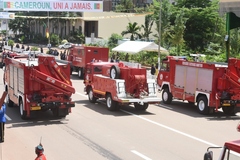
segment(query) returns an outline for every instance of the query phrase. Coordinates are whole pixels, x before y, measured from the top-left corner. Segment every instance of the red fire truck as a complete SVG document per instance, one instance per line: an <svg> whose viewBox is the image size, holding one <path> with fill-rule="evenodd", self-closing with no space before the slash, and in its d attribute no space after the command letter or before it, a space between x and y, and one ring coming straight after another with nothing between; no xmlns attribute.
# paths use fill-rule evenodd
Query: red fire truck
<svg viewBox="0 0 240 160"><path fill-rule="evenodd" d="M187 61L185 58L168 56L167 58L162 60L161 69L159 72L157 79L157 83L159 87L159 90L162 90L162 101L166 104L171 104L173 97L174 99L185 100L191 103L197 103L198 111L202 114L208 114L221 108L225 114L232 115L236 113L238 109L240 102L240 75L239 71L240 67L240 60L232 58L228 59L228 64L219 64L199 62L195 62Z"/></svg>
<svg viewBox="0 0 240 160"><path fill-rule="evenodd" d="M204 156L204 160L213 160L213 153L212 149L221 148L222 148L221 154L220 155L218 159L221 160L236 160L240 159L240 140L233 140L235 141L231 141L225 142L225 143L223 147L209 147L207 150L207 151ZM238 132L240 131L240 126L239 124L237 128Z"/></svg>
<svg viewBox="0 0 240 160"><path fill-rule="evenodd" d="M6 66L4 70L4 77L5 91L8 93L6 98L6 102L9 107L15 105L19 106L20 114L22 119L26 119L34 116L36 112L51 110L54 116L60 117L64 117L71 112L71 107L75 106L74 102L72 102L71 96L75 91L70 80L70 65L56 63L54 56L43 55L39 55L36 59L34 56L25 57L17 56L13 58L5 58L5 62Z"/></svg>
<svg viewBox="0 0 240 160"><path fill-rule="evenodd" d="M65 60L70 63L71 67L71 73L73 72L77 72L79 78L83 78L86 64L90 62L95 60L99 60L107 62L109 59L109 48L92 46L77 46L73 45L72 47L66 50L65 49L66 55L66 56ZM65 62L63 61L57 60L64 63L66 63L66 61Z"/></svg>
<svg viewBox="0 0 240 160"><path fill-rule="evenodd" d="M97 99L106 99L107 110L118 110L121 104L134 104L134 107L138 110L147 110L149 103L159 103L161 99L157 97L156 92L156 83L154 79L147 79L146 73L146 69L140 68L136 68L127 66L122 63L100 62L92 62L87 64L86 69L84 80L85 87L85 91L87 92L89 99L90 103L95 103Z"/></svg>

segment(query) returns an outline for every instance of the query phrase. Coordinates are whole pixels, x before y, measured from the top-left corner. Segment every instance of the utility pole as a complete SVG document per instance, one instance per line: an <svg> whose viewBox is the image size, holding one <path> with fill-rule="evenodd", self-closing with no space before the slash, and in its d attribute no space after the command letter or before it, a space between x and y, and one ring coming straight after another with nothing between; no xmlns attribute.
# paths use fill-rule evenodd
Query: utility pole
<svg viewBox="0 0 240 160"><path fill-rule="evenodd" d="M48 41L49 46L50 44L50 32L49 19L49 10L48 13L48 27L47 25L49 34Z"/></svg>
<svg viewBox="0 0 240 160"><path fill-rule="evenodd" d="M158 69L159 71L161 67L160 64L160 53L161 39L161 14L162 4L162 0L159 0L160 4L160 9L159 13L160 11L159 16L159 33L158 48Z"/></svg>

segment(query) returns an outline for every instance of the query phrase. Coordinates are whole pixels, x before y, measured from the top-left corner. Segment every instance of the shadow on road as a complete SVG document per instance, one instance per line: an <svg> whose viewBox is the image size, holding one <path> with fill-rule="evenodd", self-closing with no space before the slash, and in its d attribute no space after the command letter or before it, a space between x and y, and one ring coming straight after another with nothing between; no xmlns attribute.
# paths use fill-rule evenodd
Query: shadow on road
<svg viewBox="0 0 240 160"><path fill-rule="evenodd" d="M26 120L22 120L20 116L19 109L19 107L15 106L13 107L7 107L7 111L6 113L8 117L11 117L11 119L9 119L7 118L6 124L11 124L12 126L6 128L24 127L31 127L37 125L45 125L62 124L66 124L68 120L66 116L66 118L62 118L54 117L51 111L40 112L36 113L35 117L34 118L30 118Z"/></svg>
<svg viewBox="0 0 240 160"><path fill-rule="evenodd" d="M131 114L142 115L154 115L154 114L147 111L139 111L135 109L133 105L122 105L120 106L120 110L116 111L110 111L107 109L105 100L99 100L95 103L94 104L89 102L88 100L78 100L80 101L75 101L76 104L80 104L85 107L100 113L101 114L105 115L120 116L129 116L130 114L120 111L123 110L129 112L133 113Z"/></svg>
<svg viewBox="0 0 240 160"><path fill-rule="evenodd" d="M197 106L195 105L190 104L185 102L177 101L171 101L173 102L169 105L165 104L162 102L158 105L159 107L170 110L171 111L180 113L186 115L196 118L204 118L212 121L217 120L215 121L224 120L239 120L240 118L240 116L236 114L237 115L231 116L225 114L221 111L215 112L208 115L203 115L199 113L198 112Z"/></svg>

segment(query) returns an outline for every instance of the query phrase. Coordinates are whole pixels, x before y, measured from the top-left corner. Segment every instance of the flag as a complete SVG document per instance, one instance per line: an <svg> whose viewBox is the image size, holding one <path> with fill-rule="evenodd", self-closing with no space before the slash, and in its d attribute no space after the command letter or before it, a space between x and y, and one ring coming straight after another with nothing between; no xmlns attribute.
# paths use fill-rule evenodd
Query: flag
<svg viewBox="0 0 240 160"><path fill-rule="evenodd" d="M102 9L102 5L99 3L94 3L94 9Z"/></svg>
<svg viewBox="0 0 240 160"><path fill-rule="evenodd" d="M4 2L4 8L14 8L14 3L12 2Z"/></svg>
<svg viewBox="0 0 240 160"><path fill-rule="evenodd" d="M47 27L46 30L46 37L49 38L49 31Z"/></svg>

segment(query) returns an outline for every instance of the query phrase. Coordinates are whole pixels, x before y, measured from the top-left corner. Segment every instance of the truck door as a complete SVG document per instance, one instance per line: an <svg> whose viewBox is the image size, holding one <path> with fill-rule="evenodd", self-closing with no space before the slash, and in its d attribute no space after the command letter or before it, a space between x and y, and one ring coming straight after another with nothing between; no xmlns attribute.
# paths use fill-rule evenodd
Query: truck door
<svg viewBox="0 0 240 160"><path fill-rule="evenodd" d="M170 77L169 73L170 69L169 62L167 59L163 59L162 63L161 64L160 70L158 74L157 80L157 84L160 86L164 84L165 83L166 83L170 82L170 78L169 75Z"/></svg>
<svg viewBox="0 0 240 160"><path fill-rule="evenodd" d="M71 49L67 49L66 52L66 56L68 61L72 62L73 60L73 52L72 54L73 50Z"/></svg>

